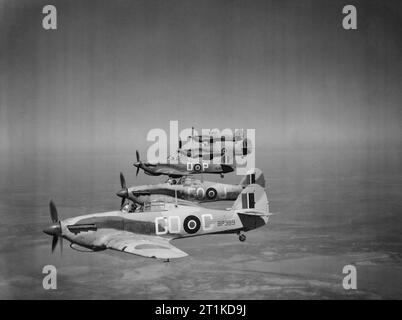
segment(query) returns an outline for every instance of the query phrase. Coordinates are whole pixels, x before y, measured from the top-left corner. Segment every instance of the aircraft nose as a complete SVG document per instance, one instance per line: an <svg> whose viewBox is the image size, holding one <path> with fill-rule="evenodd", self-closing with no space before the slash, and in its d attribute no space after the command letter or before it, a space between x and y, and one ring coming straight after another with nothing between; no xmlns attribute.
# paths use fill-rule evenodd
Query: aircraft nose
<svg viewBox="0 0 402 320"><path fill-rule="evenodd" d="M234 169L231 165L221 164L221 166L223 173L227 173L235 171L234 170Z"/></svg>
<svg viewBox="0 0 402 320"><path fill-rule="evenodd" d="M43 230L44 233L53 236L60 235L61 231L60 224L58 223L56 223L49 226Z"/></svg>
<svg viewBox="0 0 402 320"><path fill-rule="evenodd" d="M117 196L123 198L127 198L128 196L128 190L126 189L122 189L116 193Z"/></svg>

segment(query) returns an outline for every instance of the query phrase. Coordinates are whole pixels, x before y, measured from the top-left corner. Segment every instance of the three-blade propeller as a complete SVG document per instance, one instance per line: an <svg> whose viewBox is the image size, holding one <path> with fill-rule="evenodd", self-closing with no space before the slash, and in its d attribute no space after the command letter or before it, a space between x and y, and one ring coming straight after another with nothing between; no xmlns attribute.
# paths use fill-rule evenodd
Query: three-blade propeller
<svg viewBox="0 0 402 320"><path fill-rule="evenodd" d="M129 194L128 187L127 189L125 178L121 171L120 174L120 179L121 189L120 191L116 193L116 195L122 198L121 203L121 208L123 208L125 201L128 198Z"/></svg>
<svg viewBox="0 0 402 320"><path fill-rule="evenodd" d="M158 164L146 162L144 162L140 160L140 156L138 150L136 150L136 156L137 162L134 163L133 166L137 167L136 174L136 176L138 176L139 170L140 168L144 170L145 173L150 175L154 175L152 170L151 167L157 167L158 165Z"/></svg>
<svg viewBox="0 0 402 320"><path fill-rule="evenodd" d="M51 249L53 253L57 244L60 238L60 247L61 253L63 247L61 222L60 221L58 217L57 209L53 201L51 200L49 204L50 215L52 223L53 224L42 231L47 234L52 236L52 245Z"/></svg>
<svg viewBox="0 0 402 320"><path fill-rule="evenodd" d="M126 199L129 199L135 203L141 204L142 206L143 202L139 199L136 197L145 196L150 196L151 192L144 190L133 190L130 192L126 184L126 181L124 176L122 172L120 172L120 178L121 190L116 193L118 197L122 198L121 203L121 209L122 209L125 203Z"/></svg>

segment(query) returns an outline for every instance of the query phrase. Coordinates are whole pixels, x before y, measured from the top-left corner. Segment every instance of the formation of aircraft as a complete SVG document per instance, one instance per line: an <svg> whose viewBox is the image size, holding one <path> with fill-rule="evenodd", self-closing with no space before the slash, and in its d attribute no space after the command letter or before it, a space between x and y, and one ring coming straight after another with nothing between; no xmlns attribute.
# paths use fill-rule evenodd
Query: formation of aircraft
<svg viewBox="0 0 402 320"><path fill-rule="evenodd" d="M135 212L113 211L89 214L63 220L59 219L56 207L52 201L49 206L52 223L43 232L53 237L52 244L52 253L60 240L60 244L62 248L62 238L67 239L71 244L71 248L81 251L98 251L110 249L145 257L162 259L166 260L185 257L186 253L172 245L169 241L176 239L213 234L237 234L241 242L246 240L245 232L261 227L267 223L270 215L268 200L265 190L259 184L250 184L239 195L230 210L220 210L203 208L197 205L188 203L184 204L174 203L154 203L150 206L142 208L142 212Z"/></svg>
<svg viewBox="0 0 402 320"><path fill-rule="evenodd" d="M265 190L265 179L261 170L255 168L247 173L238 184L227 184L197 179L193 175L206 173L223 175L234 171L234 166L223 163L218 164L205 162L193 163L154 163L140 161L140 152L136 151L137 162L133 164L137 168L136 177L141 169L146 175L157 176L169 176L166 182L157 184L127 187L124 175L120 173L121 190L116 193L121 199L120 210L89 214L63 220L59 219L56 207L52 200L49 205L52 224L42 231L52 236L52 253L59 242L61 247L63 238L69 240L71 248L80 251L97 251L111 249L141 256L168 260L187 256L187 254L171 244L170 240L213 234L237 234L241 242L246 240L245 232L258 228L266 224L270 215L268 199ZM217 141L222 141L228 137L211 134L207 136L193 134L192 138L199 142L198 152L201 156ZM244 155L251 152L246 139L236 134L229 142L233 147L233 156L237 153ZM201 203L221 200L235 201L231 209L221 210L205 208ZM180 142L178 151L190 158L197 154L190 150L184 150ZM218 150L207 155L211 160L216 155L225 156L226 150Z"/></svg>
<svg viewBox="0 0 402 320"><path fill-rule="evenodd" d="M205 135L201 135L195 134L195 131L193 126L192 128L192 132L191 136L187 137L195 141L202 142L208 142L212 144L212 143L220 141L232 141L234 142L239 141L244 139L244 132L240 130L236 131L234 135L232 134L220 134L219 131L210 130L209 134Z"/></svg>
<svg viewBox="0 0 402 320"><path fill-rule="evenodd" d="M166 182L157 184L127 187L124 175L120 172L120 180L121 188L116 195L122 198L121 207L123 208L126 199L131 201L135 204L142 206L148 203L158 201L175 202L175 198L183 200L196 202L200 203L204 202L219 201L231 201L235 200L241 192L247 185L256 183L265 188L265 181L263 173L258 169L254 169L244 176L238 184L227 184L201 180L197 179L192 176L184 176L178 179L168 179Z"/></svg>

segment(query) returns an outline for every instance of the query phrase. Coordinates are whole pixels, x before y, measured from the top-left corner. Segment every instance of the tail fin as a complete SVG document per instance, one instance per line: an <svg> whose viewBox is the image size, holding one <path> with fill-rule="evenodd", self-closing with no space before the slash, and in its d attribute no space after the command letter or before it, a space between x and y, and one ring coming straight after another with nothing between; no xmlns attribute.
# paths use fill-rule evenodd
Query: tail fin
<svg viewBox="0 0 402 320"><path fill-rule="evenodd" d="M238 213L250 214L257 215L270 215L269 208L269 203L266 192L265 192L264 188L257 184L249 185L240 193L233 206L232 209L238 211Z"/></svg>
<svg viewBox="0 0 402 320"><path fill-rule="evenodd" d="M234 141L239 141L244 139L245 138L245 134L243 129L238 129L240 130L236 130L235 133L234 137Z"/></svg>
<svg viewBox="0 0 402 320"><path fill-rule="evenodd" d="M240 182L239 185L243 185L241 186L246 187L249 185L253 184L257 184L261 186L263 188L265 188L265 179L263 174L261 170L257 168L254 168L247 172L247 175L244 176Z"/></svg>
<svg viewBox="0 0 402 320"><path fill-rule="evenodd" d="M221 164L226 164L227 162L227 157L225 153L221 153Z"/></svg>

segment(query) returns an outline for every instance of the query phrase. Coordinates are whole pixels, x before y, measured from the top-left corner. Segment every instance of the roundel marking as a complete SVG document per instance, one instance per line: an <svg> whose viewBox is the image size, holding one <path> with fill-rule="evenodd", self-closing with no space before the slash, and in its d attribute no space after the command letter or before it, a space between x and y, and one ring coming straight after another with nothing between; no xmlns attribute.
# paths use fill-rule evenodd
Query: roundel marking
<svg viewBox="0 0 402 320"><path fill-rule="evenodd" d="M196 233L200 228L201 224L201 223L197 216L191 215L187 217L186 217L183 224L184 229L187 233L192 234Z"/></svg>
<svg viewBox="0 0 402 320"><path fill-rule="evenodd" d="M195 164L194 166L194 170L198 172L201 171L201 165L199 164Z"/></svg>
<svg viewBox="0 0 402 320"><path fill-rule="evenodd" d="M211 200L216 198L217 194L217 193L216 189L212 188L208 188L206 192L206 194L207 198Z"/></svg>

